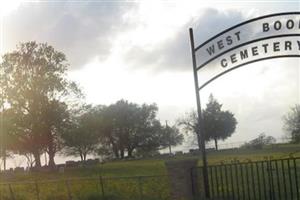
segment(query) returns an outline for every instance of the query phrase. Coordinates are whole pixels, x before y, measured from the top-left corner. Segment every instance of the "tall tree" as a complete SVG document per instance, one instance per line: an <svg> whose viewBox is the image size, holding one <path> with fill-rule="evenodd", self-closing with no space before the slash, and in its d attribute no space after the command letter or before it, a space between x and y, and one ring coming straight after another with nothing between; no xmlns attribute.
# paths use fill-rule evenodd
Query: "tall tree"
<svg viewBox="0 0 300 200"><path fill-rule="evenodd" d="M35 166L41 167L40 157L41 153L46 150L49 156L50 166L54 165L54 159L56 148L57 134L65 120L66 114L66 106L63 102L67 96L74 94L76 95L81 94L75 83L69 81L66 77L66 72L68 65L64 54L55 50L53 47L45 43L27 42L19 45L15 51L4 55L0 66L5 75L0 78L5 79L7 83L7 89L4 91L8 107L12 108L19 117L18 123L19 129L18 133L27 151L32 153L35 159Z"/></svg>
<svg viewBox="0 0 300 200"><path fill-rule="evenodd" d="M162 135L161 142L163 143L162 146L165 147L169 148L169 152L171 155L172 151L172 146L176 146L182 144L184 138L182 134L181 134L179 130L175 125L171 126L168 125L166 121L166 125L163 129L162 127Z"/></svg>
<svg viewBox="0 0 300 200"><path fill-rule="evenodd" d="M224 140L230 136L234 133L236 126L237 122L233 114L229 111L222 111L222 105L214 99L213 95L210 95L209 100L205 108L202 112L203 122L203 128L205 136L206 141L214 140L216 150L218 150L218 140ZM191 111L185 118L179 120L179 125L182 125L184 129L188 132L192 132L196 134L198 133L199 126L197 118L198 117L195 111ZM198 143L200 136L197 135Z"/></svg>
<svg viewBox="0 0 300 200"><path fill-rule="evenodd" d="M203 110L203 119L205 136L206 140L214 140L216 150L218 150L218 140L222 139L223 140L229 137L234 133L236 126L237 122L233 114L229 111L221 111L222 105L213 97L212 93L209 98L209 101L206 106L206 109Z"/></svg>
<svg viewBox="0 0 300 200"><path fill-rule="evenodd" d="M67 131L69 127L68 124L70 123L70 119L68 107L66 103L58 101L59 100L52 100L47 103L47 105L45 102L45 106L43 110L44 117L43 118L44 124L43 128L44 127L43 131L45 131L46 137L46 145L45 150L49 157L48 165L51 167L55 166L54 158L56 153L62 149L62 144L61 137L63 133Z"/></svg>
<svg viewBox="0 0 300 200"><path fill-rule="evenodd" d="M121 100L104 109L102 114L103 122L102 130L105 137L105 140L112 148L116 158L124 158L125 154L130 157L133 156L134 151L139 148L157 148L161 145L159 141L161 137L161 126L160 122L156 118L156 114L158 109L156 105L154 104L147 105L147 104L140 105L123 100Z"/></svg>
<svg viewBox="0 0 300 200"><path fill-rule="evenodd" d="M0 71L0 96L1 94L0 101L0 149L0 157L3 161L3 167L5 171L6 169L6 161L8 148L7 139L10 134L12 126L13 122L12 124L11 120L13 118L10 111L5 107L6 99L7 101L7 96L6 92L8 88L7 79L5 73L5 72L2 68Z"/></svg>
<svg viewBox="0 0 300 200"><path fill-rule="evenodd" d="M93 153L98 149L100 142L100 137L98 125L101 123L97 117L95 110L90 106L83 106L78 116L73 117L68 130L63 132L62 136L64 147L64 153L67 155L80 156L81 161L86 161L87 155Z"/></svg>
<svg viewBox="0 0 300 200"><path fill-rule="evenodd" d="M284 128L287 133L291 138L293 143L299 143L300 141L300 105L298 104L297 104L293 107L292 107L290 111L283 117L284 123Z"/></svg>
<svg viewBox="0 0 300 200"><path fill-rule="evenodd" d="M3 169L6 170L6 160L12 150L13 141L13 137L15 129L15 117L16 117L13 112L12 109L3 109L1 113L0 111L0 143L1 141L0 148L0 157L3 161Z"/></svg>
<svg viewBox="0 0 300 200"><path fill-rule="evenodd" d="M177 119L177 123L179 127L180 127L184 130L186 134L192 133L192 135L190 135L193 143L192 145L198 145L199 149L200 141L201 136L197 134L199 133L198 131L200 127L199 126L198 122L198 118L197 114L195 110L193 110L191 111L186 113L184 117ZM196 138L196 139L193 138L197 137ZM198 142L195 142L196 141Z"/></svg>

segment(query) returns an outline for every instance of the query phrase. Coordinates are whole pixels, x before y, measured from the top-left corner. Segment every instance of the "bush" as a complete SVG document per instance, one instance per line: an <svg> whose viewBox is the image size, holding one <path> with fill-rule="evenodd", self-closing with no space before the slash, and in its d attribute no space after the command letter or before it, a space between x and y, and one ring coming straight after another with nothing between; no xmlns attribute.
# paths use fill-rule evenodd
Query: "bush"
<svg viewBox="0 0 300 200"><path fill-rule="evenodd" d="M241 148L257 149L261 149L265 146L268 145L273 144L277 141L276 140L275 138L271 136L267 136L263 133L261 134L256 138L247 143L244 144Z"/></svg>

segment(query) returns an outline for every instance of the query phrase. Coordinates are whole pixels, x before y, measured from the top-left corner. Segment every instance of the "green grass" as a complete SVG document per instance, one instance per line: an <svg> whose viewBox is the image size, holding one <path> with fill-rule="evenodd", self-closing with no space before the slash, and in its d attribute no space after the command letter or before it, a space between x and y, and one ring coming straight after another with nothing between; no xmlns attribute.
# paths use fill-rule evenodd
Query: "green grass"
<svg viewBox="0 0 300 200"><path fill-rule="evenodd" d="M67 169L64 173L54 172L41 172L21 173L17 173L5 175L2 174L0 178L2 182L13 181L30 181L55 180L60 179L62 180L70 178L84 178L82 177L96 178L100 175L104 177L118 177L163 175L167 173L164 162L168 160L199 159L198 165L201 166L202 162L200 155L180 155L163 159L155 158L139 160L121 161L115 161L109 162L92 167L73 169ZM239 149L237 150L223 150L212 152L208 152L208 157L207 155L209 165L224 163L229 163L234 160L238 160L241 162L265 160L267 158L277 159L289 157L291 153L295 157L300 157L300 145L278 145L274 146L270 146L260 150Z"/></svg>
<svg viewBox="0 0 300 200"><path fill-rule="evenodd" d="M99 199L114 200L118 199L127 200L166 200L170 199L169 186L168 178L165 176L142 178L136 178L136 176L150 176L167 174L164 162L170 160L193 159L199 159L198 165L202 166L201 156L183 155L163 159L155 158L139 160L123 161L117 161L109 162L92 167L73 169L67 169L64 173L54 172L33 172L29 173L1 174L1 182L5 183L12 182L10 187L6 184L0 186L0 200L12 199L19 200L26 200L37 199L39 194L40 200L48 200L52 199L61 200L69 199L71 194L72 200L88 200ZM254 161L269 159L287 158L291 155L300 157L300 145L283 145L269 146L260 150L251 150L247 149L233 150L224 150L208 153L208 161L209 165L213 165L223 163L230 163L237 160L241 162ZM104 192L103 193L99 176L104 177L102 181ZM15 182L25 182L30 182L27 184L18 184ZM35 182L38 182L38 195L37 193ZM135 177L133 178L116 178L118 177Z"/></svg>

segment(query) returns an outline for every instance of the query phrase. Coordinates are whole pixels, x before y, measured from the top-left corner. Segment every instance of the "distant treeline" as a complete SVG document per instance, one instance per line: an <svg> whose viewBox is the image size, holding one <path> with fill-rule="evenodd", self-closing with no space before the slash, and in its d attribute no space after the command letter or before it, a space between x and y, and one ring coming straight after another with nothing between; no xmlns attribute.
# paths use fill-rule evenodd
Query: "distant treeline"
<svg viewBox="0 0 300 200"><path fill-rule="evenodd" d="M92 154L107 157L121 158L136 156L142 156L146 154L154 154L161 149L177 145L183 141L183 137L175 126L162 125L157 118L158 107L154 104L137 104L122 100L108 106L101 105L93 106L85 104L83 94L77 84L67 79L67 71L68 65L65 55L47 44L39 44L35 42L27 42L19 45L15 51L5 54L0 65L0 91L1 95L0 102L1 121L0 126L0 155L6 168L6 159L13 154L25 155L28 166L42 167L40 158L43 153L48 153L48 167L55 167L54 157L59 153L70 155L80 156L81 160L85 161L88 154Z"/></svg>

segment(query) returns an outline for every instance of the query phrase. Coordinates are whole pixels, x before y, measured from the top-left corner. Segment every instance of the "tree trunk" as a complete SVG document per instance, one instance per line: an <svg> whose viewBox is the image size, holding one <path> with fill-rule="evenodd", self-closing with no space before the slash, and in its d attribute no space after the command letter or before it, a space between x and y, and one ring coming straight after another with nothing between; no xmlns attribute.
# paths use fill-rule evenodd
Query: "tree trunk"
<svg viewBox="0 0 300 200"><path fill-rule="evenodd" d="M4 172L6 169L6 150L4 150L3 162Z"/></svg>
<svg viewBox="0 0 300 200"><path fill-rule="evenodd" d="M169 145L169 153L171 156L172 152L171 145Z"/></svg>
<svg viewBox="0 0 300 200"><path fill-rule="evenodd" d="M48 166L52 169L56 168L55 167L55 160L54 162L55 153L54 152L49 150L48 154L49 158Z"/></svg>
<svg viewBox="0 0 300 200"><path fill-rule="evenodd" d="M33 153L33 154L35 161L35 166L36 168L40 168L41 166L40 153L37 151Z"/></svg>
<svg viewBox="0 0 300 200"><path fill-rule="evenodd" d="M196 136L197 136L198 148L200 152L202 150L201 141L201 135L200 137L198 130Z"/></svg>
<svg viewBox="0 0 300 200"><path fill-rule="evenodd" d="M52 169L56 168L55 167L55 160L54 162L55 153L54 149L53 144L51 141L48 148L48 152L47 152L49 157L48 166Z"/></svg>
<svg viewBox="0 0 300 200"><path fill-rule="evenodd" d="M124 149L120 149L120 154L122 160L124 157Z"/></svg>
<svg viewBox="0 0 300 200"><path fill-rule="evenodd" d="M118 150L115 150L115 157L118 159L120 157L119 152Z"/></svg>
<svg viewBox="0 0 300 200"><path fill-rule="evenodd" d="M83 155L84 163L86 160L87 153L84 153Z"/></svg>
<svg viewBox="0 0 300 200"><path fill-rule="evenodd" d="M48 149L48 153L47 151L49 157L48 166L52 169L56 168L55 167L55 163L54 159L56 151L55 152L54 137L52 133L50 127L48 130L48 135L47 133L48 138L47 145Z"/></svg>
<svg viewBox="0 0 300 200"><path fill-rule="evenodd" d="M113 147L113 151L116 158L119 158L119 154L118 150L114 144Z"/></svg>
<svg viewBox="0 0 300 200"><path fill-rule="evenodd" d="M47 152L44 153L45 165L47 165L47 162L49 164L47 160Z"/></svg>
<svg viewBox="0 0 300 200"><path fill-rule="evenodd" d="M218 150L218 145L217 138L214 139L215 143L215 149Z"/></svg>
<svg viewBox="0 0 300 200"><path fill-rule="evenodd" d="M128 157L132 157L132 155L134 148L128 148Z"/></svg>

